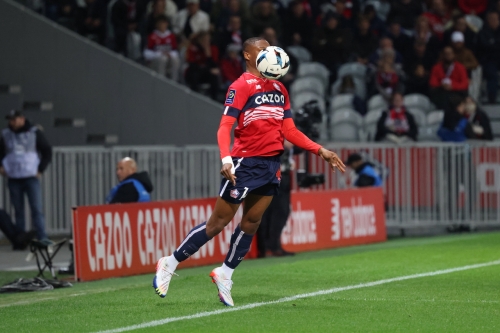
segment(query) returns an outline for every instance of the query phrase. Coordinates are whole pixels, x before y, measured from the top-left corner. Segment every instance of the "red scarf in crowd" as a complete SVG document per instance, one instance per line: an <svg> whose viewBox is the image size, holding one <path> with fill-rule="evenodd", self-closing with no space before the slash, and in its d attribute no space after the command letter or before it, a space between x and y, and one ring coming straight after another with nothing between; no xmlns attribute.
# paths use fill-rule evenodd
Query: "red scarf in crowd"
<svg viewBox="0 0 500 333"><path fill-rule="evenodd" d="M406 115L406 111L404 107L397 109L393 107L389 111L389 113L385 123L386 127L392 128L396 133L400 134L405 133L409 131L409 126L408 121Z"/></svg>

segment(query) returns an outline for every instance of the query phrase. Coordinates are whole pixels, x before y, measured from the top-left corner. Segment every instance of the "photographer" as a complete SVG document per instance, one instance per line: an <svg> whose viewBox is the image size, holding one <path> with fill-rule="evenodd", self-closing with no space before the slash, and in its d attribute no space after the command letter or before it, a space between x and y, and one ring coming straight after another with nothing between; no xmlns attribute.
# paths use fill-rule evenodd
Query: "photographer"
<svg viewBox="0 0 500 333"><path fill-rule="evenodd" d="M282 231L286 224L291 211L291 173L294 169L294 162L292 158L293 154L303 153L299 148L295 148L288 141L284 145L285 149L281 157L281 176L279 192L273 199L270 205L262 217L261 224L258 231L258 249L260 258L268 256L288 256L295 254L287 251L282 248L280 239ZM297 111L294 118L296 126L307 136L314 140L319 138L319 132L317 127L322 121L322 114L319 108L317 101L310 101ZM305 152L305 160L306 170L297 173L298 186L303 187L309 187L313 185L324 183L324 176L312 174L308 173L309 158L308 152Z"/></svg>

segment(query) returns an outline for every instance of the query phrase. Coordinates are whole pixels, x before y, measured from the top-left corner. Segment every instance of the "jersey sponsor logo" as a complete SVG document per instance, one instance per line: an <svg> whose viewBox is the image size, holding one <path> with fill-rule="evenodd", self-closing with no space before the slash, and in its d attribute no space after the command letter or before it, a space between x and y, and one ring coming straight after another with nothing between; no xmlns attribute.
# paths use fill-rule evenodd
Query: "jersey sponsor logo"
<svg viewBox="0 0 500 333"><path fill-rule="evenodd" d="M255 79L250 79L245 81L249 84L257 83L259 81Z"/></svg>
<svg viewBox="0 0 500 333"><path fill-rule="evenodd" d="M225 104L233 104L235 98L236 92L236 90L234 89L230 89L226 99Z"/></svg>
<svg viewBox="0 0 500 333"><path fill-rule="evenodd" d="M255 98L255 103L259 105L265 103L284 103L285 101L285 99L283 95L274 93L270 93L266 94L260 95Z"/></svg>
<svg viewBox="0 0 500 333"><path fill-rule="evenodd" d="M279 85L275 82L274 81L273 86L279 91L281 91L281 89Z"/></svg>
<svg viewBox="0 0 500 333"><path fill-rule="evenodd" d="M234 189L230 191L230 196L236 199L237 199L240 193L237 189Z"/></svg>

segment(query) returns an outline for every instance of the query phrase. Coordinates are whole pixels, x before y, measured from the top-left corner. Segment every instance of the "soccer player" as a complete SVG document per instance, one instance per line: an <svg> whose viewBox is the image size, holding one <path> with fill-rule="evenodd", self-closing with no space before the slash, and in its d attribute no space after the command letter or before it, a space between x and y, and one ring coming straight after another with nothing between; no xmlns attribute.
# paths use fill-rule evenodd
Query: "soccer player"
<svg viewBox="0 0 500 333"><path fill-rule="evenodd" d="M229 251L222 266L212 270L210 276L217 287L220 301L227 306L235 306L231 294L233 272L248 252L254 235L258 228L263 214L278 190L280 179L280 156L284 150L283 145L285 139L295 145L320 156L328 163L333 171L337 168L343 173L346 167L337 155L310 140L294 126L288 93L282 83L262 77L256 67L256 58L259 52L270 45L264 38L256 37L246 40L243 45L243 52L246 63L247 72L243 73L229 88L226 96L224 112L217 135L222 161L221 173L224 177L214 210L208 221L193 228L173 254L158 261L153 286L160 297L165 297L172 277L178 264L197 252L200 248L222 231L233 218L241 203L245 201L242 219L231 237ZM230 153L231 128L238 120L233 148Z"/></svg>

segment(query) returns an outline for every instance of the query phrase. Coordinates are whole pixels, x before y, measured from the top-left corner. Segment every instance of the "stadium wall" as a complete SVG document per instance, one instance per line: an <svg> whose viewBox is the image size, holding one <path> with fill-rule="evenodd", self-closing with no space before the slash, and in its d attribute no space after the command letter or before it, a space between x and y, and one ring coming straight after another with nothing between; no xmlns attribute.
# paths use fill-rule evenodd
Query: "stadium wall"
<svg viewBox="0 0 500 333"><path fill-rule="evenodd" d="M120 144L204 144L216 142L216 131L222 110L222 106L205 97L167 79L64 28L10 0L0 0L0 84L21 84L24 97L33 100L53 102L55 117L66 118L82 118L86 120L88 134L105 134L118 135ZM63 136L59 142L51 142L55 145L66 145Z"/></svg>

